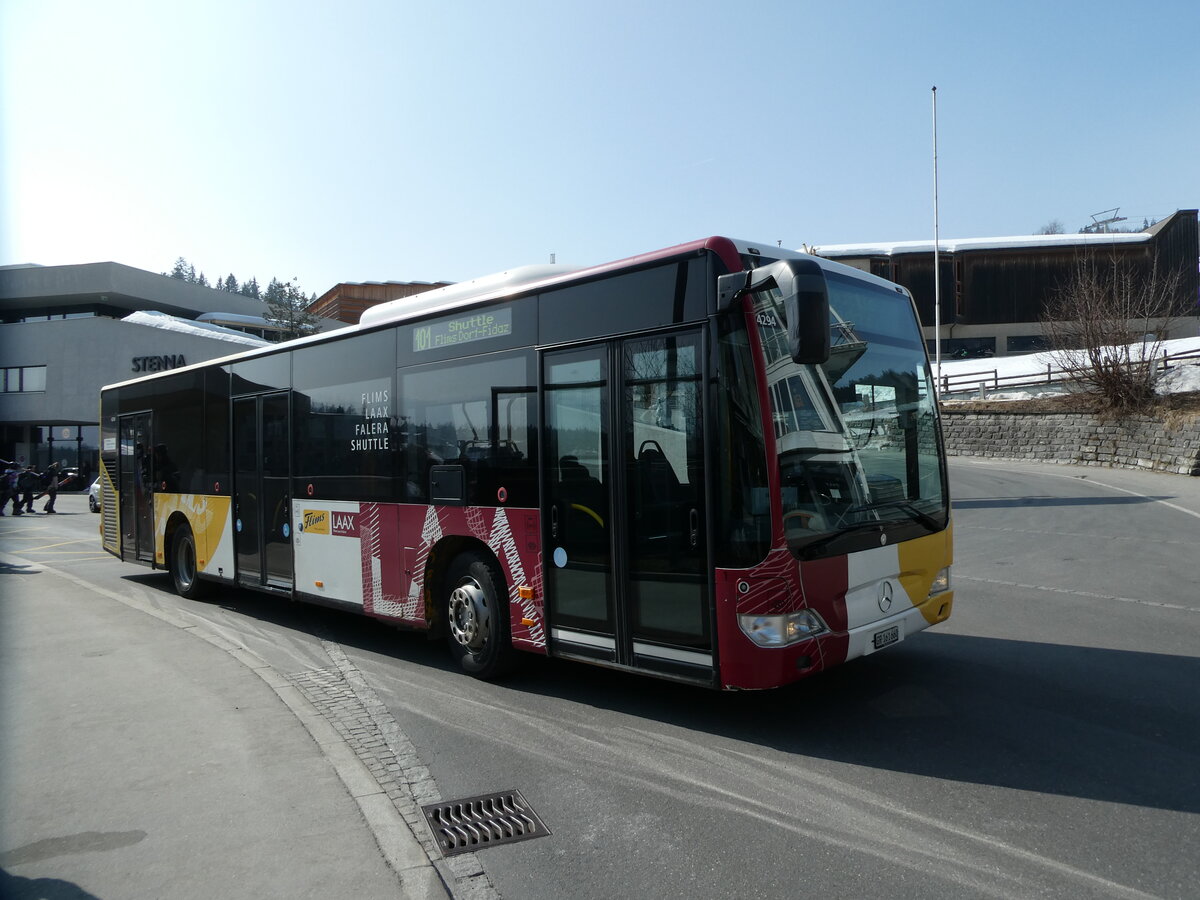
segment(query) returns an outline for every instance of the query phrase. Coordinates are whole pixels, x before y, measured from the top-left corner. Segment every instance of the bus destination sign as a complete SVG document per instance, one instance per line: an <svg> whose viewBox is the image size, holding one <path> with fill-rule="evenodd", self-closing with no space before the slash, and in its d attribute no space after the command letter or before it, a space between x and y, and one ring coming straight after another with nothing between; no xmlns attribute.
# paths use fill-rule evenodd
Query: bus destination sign
<svg viewBox="0 0 1200 900"><path fill-rule="evenodd" d="M445 319L416 327L413 333L413 352L420 352L499 337L512 335L512 308L503 308L492 311Z"/></svg>

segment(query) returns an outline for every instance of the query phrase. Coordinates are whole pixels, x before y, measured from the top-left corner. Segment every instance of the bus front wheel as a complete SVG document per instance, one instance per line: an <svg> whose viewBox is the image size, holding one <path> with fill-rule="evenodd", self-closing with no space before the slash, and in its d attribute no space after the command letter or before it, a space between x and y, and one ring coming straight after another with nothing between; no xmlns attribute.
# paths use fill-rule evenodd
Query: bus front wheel
<svg viewBox="0 0 1200 900"><path fill-rule="evenodd" d="M481 679L495 678L509 671L515 661L515 652L512 648L504 578L492 563L479 553L464 553L456 558L448 571L446 607L447 637L450 648L465 672Z"/></svg>
<svg viewBox="0 0 1200 900"><path fill-rule="evenodd" d="M178 594L186 599L195 599L207 592L209 585L198 577L198 572L195 540L190 526L183 524L176 530L171 543L170 561L169 568L175 589Z"/></svg>

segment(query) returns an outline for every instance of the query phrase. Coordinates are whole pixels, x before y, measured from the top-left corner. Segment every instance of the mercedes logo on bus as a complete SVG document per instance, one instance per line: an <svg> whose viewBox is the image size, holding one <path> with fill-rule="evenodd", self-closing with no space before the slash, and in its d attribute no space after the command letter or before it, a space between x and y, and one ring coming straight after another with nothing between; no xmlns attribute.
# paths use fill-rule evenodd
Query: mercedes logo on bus
<svg viewBox="0 0 1200 900"><path fill-rule="evenodd" d="M885 581L880 585L878 597L878 605L881 611L886 613L891 608L893 601L893 588L890 581Z"/></svg>

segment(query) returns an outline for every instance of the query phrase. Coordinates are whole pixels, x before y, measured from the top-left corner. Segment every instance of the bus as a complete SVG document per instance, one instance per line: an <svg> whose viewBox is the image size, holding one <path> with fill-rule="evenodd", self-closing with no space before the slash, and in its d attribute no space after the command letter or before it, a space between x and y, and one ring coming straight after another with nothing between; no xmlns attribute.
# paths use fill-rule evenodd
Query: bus
<svg viewBox="0 0 1200 900"><path fill-rule="evenodd" d="M185 599L224 585L350 610L444 639L466 673L497 678L527 652L720 689L771 689L897 644L950 615L952 545L946 468L935 391L912 297L895 284L817 256L714 236L592 268L533 265L369 307L356 325L104 387L101 394L102 542L119 559L166 571Z"/></svg>

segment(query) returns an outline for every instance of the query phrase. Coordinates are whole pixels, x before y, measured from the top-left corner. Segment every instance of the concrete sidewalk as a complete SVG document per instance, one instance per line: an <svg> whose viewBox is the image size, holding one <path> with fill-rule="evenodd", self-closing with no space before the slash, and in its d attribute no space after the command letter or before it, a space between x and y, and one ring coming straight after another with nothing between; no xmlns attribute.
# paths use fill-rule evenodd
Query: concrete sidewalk
<svg viewBox="0 0 1200 900"><path fill-rule="evenodd" d="M253 656L192 621L173 621L170 612L138 610L45 568L6 555L0 567L0 896L72 898L445 898L449 894L421 846L369 772L296 689Z"/></svg>

